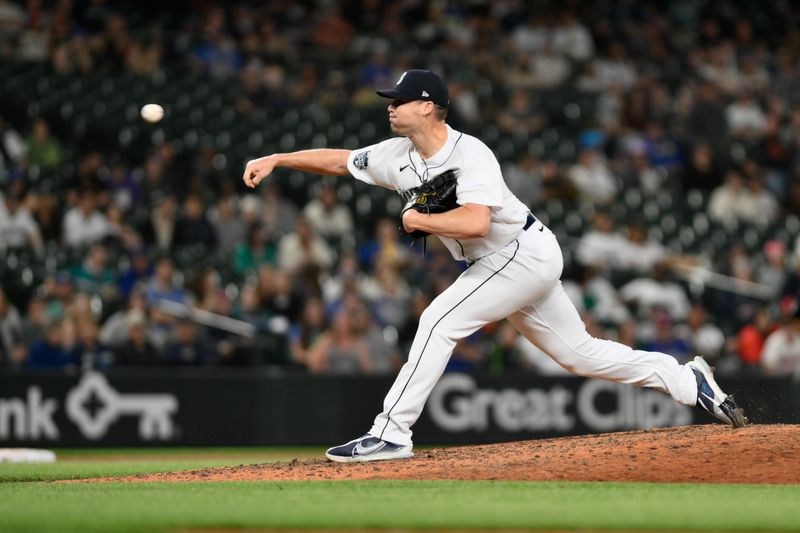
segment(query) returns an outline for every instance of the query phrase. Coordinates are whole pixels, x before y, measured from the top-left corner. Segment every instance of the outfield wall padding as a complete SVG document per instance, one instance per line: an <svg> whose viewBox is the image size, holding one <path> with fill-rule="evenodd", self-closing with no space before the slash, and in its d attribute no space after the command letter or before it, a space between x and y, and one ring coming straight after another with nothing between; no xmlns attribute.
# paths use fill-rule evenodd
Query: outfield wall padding
<svg viewBox="0 0 800 533"><path fill-rule="evenodd" d="M313 376L267 370L183 369L179 370L91 372L70 376L59 374L0 374L0 447L187 446L324 445L351 439L366 432L382 404L384 395L392 381L392 377L347 377ZM661 392L607 382L573 377L551 378L527 374L501 377L448 373L440 380L413 432L416 444L452 444L485 443L713 422L704 412L678 404ZM734 391L752 421L763 423L800 423L800 384L790 378L743 376L718 379L726 390Z"/></svg>

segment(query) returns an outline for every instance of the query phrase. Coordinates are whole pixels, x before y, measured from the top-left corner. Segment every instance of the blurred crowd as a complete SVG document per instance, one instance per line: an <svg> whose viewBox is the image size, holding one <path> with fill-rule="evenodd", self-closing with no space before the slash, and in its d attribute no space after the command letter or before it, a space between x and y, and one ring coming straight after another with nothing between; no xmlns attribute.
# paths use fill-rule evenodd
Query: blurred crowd
<svg viewBox="0 0 800 533"><path fill-rule="evenodd" d="M530 148L501 160L509 187L537 214L553 214L556 205L587 222L580 236L561 243L572 258L563 281L591 334L687 360L699 352L716 361L721 371L800 375L800 240L796 226L800 202L800 10L788 1L767 5L743 1L603 2L376 2L191 2L163 8L102 1L0 1L0 60L44 64L57 75L96 72L150 76L179 64L202 74L208 81L236 86L236 112L313 105L364 108L383 106L373 89L392 86L405 68L428 67L442 73L451 86L450 124L487 141L521 140ZM177 153L169 139L156 142L141 161L82 144L56 132L54 117L32 116L26 121L0 120L0 249L6 268L0 293L0 368L104 368L137 365L277 365L299 371L348 374L393 372L401 365L422 309L464 269L430 238L426 255L400 235L391 216L365 228L339 181L311 180L303 199L289 197L280 175L252 194L241 186L238 165L221 166L212 147ZM700 198L697 209L706 224L736 229L756 228L766 237L755 246L731 238L717 256L667 247L643 216L615 216L621 200L634 190L646 200L667 191ZM488 326L458 344L449 365L452 370L498 372L521 370L554 375L563 371L503 322ZM710 269L760 291L697 289L675 274L685 265ZM65 164L75 164L73 177L49 191L36 190L31 176L52 173ZM577 93L588 105L570 104L555 114L546 112L549 94ZM553 135L571 136L568 143L549 143ZM359 138L361 146L381 139Z"/></svg>

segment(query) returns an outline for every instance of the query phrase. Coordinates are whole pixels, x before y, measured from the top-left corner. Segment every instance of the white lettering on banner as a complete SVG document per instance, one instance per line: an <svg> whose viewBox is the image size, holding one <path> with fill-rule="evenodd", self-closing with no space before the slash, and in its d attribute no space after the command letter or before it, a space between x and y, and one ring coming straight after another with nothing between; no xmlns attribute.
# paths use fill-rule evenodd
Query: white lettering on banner
<svg viewBox="0 0 800 533"><path fill-rule="evenodd" d="M576 408L579 418L592 429L598 431L608 431L637 428L642 429L690 424L692 420L690 408L679 404L667 395L654 390L636 388L629 385L603 381L587 380L579 390ZM596 396L606 393L616 397L616 409L609 412L600 412L597 408Z"/></svg>
<svg viewBox="0 0 800 533"><path fill-rule="evenodd" d="M574 400L577 419L594 431L612 431L625 429L661 427L690 424L692 420L690 409L677 403L668 396L655 390L639 389L629 385L586 379L576 394L557 384L548 390L542 388L523 390L508 388L499 390L478 388L474 378L468 375L454 373L444 375L431 394L427 407L429 415L435 425L448 432L487 431L492 424L503 431L511 432L532 431L554 431L569 432L576 427L576 417L567 412ZM611 412L600 411L597 406L598 395L613 394L615 401Z"/></svg>
<svg viewBox="0 0 800 533"><path fill-rule="evenodd" d="M448 374L442 378L430 396L428 407L431 418L435 424L446 431L459 432L471 430L486 431L492 421L502 430L511 432L524 431L570 431L574 426L574 418L566 412L566 407L571 403L573 396L571 392L557 385L550 390L533 389L526 391L508 388L499 391L477 389L475 381L472 377L464 374ZM456 395L448 405L447 397Z"/></svg>
<svg viewBox="0 0 800 533"><path fill-rule="evenodd" d="M86 438L93 440L101 439L118 417L125 415L139 415L139 436L145 440L164 440L172 438L174 434L174 427L171 415L177 411L178 403L176 396L165 394L121 394L111 387L103 375L95 372L86 372L78 385L67 394L66 405L67 415L79 428ZM85 405L94 398L102 405L94 415Z"/></svg>
<svg viewBox="0 0 800 533"><path fill-rule="evenodd" d="M43 400L42 392L39 387L32 386L27 389L27 396L26 400L16 398L8 399L0 399L0 440L10 439L12 425L14 438L19 440L30 439L45 439L54 440L59 437L58 430L53 420L53 416L57 408L57 402L53 399Z"/></svg>

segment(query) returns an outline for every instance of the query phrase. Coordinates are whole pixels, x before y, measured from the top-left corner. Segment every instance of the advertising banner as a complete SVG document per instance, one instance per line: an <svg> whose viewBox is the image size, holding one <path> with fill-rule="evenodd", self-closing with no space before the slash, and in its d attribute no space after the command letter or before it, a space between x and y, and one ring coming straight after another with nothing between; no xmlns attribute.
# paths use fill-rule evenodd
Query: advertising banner
<svg viewBox="0 0 800 533"><path fill-rule="evenodd" d="M86 373L80 375L0 374L0 447L143 446L329 445L359 436L369 428L393 379L389 377L339 377L277 374L265 371L240 372L198 369L194 371ZM519 376L493 377L453 373L443 375L413 430L416 444L472 444L713 422L709 416L696 409L680 405L662 392L597 380ZM791 379L742 378L730 383L751 419L757 422L799 422L800 389Z"/></svg>

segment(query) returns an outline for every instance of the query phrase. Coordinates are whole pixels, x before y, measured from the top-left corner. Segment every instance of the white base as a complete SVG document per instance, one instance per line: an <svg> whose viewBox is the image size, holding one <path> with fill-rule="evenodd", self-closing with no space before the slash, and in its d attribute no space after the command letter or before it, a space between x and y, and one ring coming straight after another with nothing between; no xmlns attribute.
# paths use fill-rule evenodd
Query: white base
<svg viewBox="0 0 800 533"><path fill-rule="evenodd" d="M56 461L56 457L55 453L49 450L39 449L15 448L0 448L0 463L52 463Z"/></svg>

